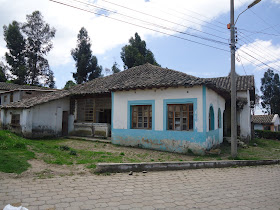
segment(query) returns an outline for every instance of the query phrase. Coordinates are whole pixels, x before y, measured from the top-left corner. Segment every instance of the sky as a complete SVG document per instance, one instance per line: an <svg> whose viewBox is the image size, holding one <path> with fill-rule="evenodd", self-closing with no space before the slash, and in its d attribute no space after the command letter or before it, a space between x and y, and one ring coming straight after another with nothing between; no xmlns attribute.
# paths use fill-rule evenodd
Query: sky
<svg viewBox="0 0 280 210"><path fill-rule="evenodd" d="M46 22L56 29L56 35L52 41L54 47L47 56L50 66L54 73L57 88L63 88L67 80L73 80L72 73L76 71L75 64L70 52L77 45L77 35L81 27L86 27L91 40L93 54L98 58L98 62L104 68L111 68L115 61L119 64L120 69L123 69L123 63L120 57L121 49L136 32L146 41L147 46L154 54L157 61L161 66L180 71L199 77L210 77L227 76L230 71L230 54L229 50L230 32L226 27L230 20L230 0L198 0L194 1L188 0L66 0L55 0L56 2L45 0L0 0L0 61L4 60L3 56L7 50L3 35L3 26L8 24L15 20L19 22L26 22L26 16L36 10L41 12ZM241 75L254 75L257 90L259 90L264 72L269 68L280 71L280 0L262 0L261 2L245 12L240 16L236 25L237 31L236 72ZM253 0L235 0L235 18L251 4ZM57 1L77 8L56 3ZM106 76L109 72L102 72ZM102 16L96 14L104 14Z"/></svg>

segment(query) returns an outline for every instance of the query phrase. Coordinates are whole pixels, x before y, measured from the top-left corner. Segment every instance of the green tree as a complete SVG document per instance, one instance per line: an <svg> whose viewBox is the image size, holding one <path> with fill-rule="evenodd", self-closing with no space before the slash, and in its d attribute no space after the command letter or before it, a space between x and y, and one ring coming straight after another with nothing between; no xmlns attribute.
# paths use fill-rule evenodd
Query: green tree
<svg viewBox="0 0 280 210"><path fill-rule="evenodd" d="M25 56L26 48L25 39L20 30L20 25L17 21L13 21L12 23L7 26L5 25L3 26L4 32L4 39L6 42L6 46L8 50L8 51L5 55L6 62L9 64L11 73L16 76L15 83L22 85L27 83L27 72Z"/></svg>
<svg viewBox="0 0 280 210"><path fill-rule="evenodd" d="M120 72L121 71L118 67L118 65L115 61L114 63L111 69L112 69L113 74L116 73Z"/></svg>
<svg viewBox="0 0 280 210"><path fill-rule="evenodd" d="M6 68L4 64L2 63L4 62L0 62L0 82L6 82L7 80L6 73L5 75L6 71Z"/></svg>
<svg viewBox="0 0 280 210"><path fill-rule="evenodd" d="M129 68L147 63L149 63L155 65L160 66L156 61L154 56L152 52L148 49L146 47L146 43L143 39L142 41L141 38L138 34L139 33L135 33L135 38L131 37L129 41L129 44L124 46L122 49L121 54L121 58L123 61L124 65L124 69L128 69Z"/></svg>
<svg viewBox="0 0 280 210"><path fill-rule="evenodd" d="M275 74L273 70L269 69L264 73L264 77L261 80L261 90L263 94L261 97L262 101L262 107L270 114L280 114L280 87L279 74L276 73Z"/></svg>
<svg viewBox="0 0 280 210"><path fill-rule="evenodd" d="M98 65L98 61L96 57L92 55L90 39L88 35L87 30L83 27L82 27L79 32L77 38L77 46L76 48L71 50L71 54L73 58L76 63L77 72L73 73L73 77L78 85L79 84L80 84L99 77L101 76L102 68L103 67Z"/></svg>
<svg viewBox="0 0 280 210"><path fill-rule="evenodd" d="M68 90L69 89L72 87L73 87L77 84L75 83L71 80L70 80L68 81L67 81L64 87L64 89Z"/></svg>
<svg viewBox="0 0 280 210"><path fill-rule="evenodd" d="M48 77L53 77L53 74L49 67L48 61L45 57L52 48L53 46L51 39L54 38L56 30L50 27L50 25L45 22L42 15L39 11L35 11L30 15L26 15L27 22L23 23L22 30L26 36L26 53L28 72L27 70L28 76L28 83L32 85L36 85L40 84L40 79L44 78L52 87L54 81L53 79ZM52 80L53 82L48 82Z"/></svg>

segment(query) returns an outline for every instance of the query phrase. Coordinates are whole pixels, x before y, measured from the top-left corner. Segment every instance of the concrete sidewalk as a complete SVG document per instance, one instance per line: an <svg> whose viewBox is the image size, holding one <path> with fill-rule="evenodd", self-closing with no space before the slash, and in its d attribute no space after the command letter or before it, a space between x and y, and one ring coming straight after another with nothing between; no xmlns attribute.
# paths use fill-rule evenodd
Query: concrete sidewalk
<svg viewBox="0 0 280 210"><path fill-rule="evenodd" d="M253 209L272 209L279 210L280 206L280 165L210 169L205 169L172 171L139 173L135 173L131 176L126 173L118 174L112 174L108 176L101 175L81 176L73 176L57 177L49 179L35 179L31 178L11 179L4 179L0 180L0 210L7 204L19 204L25 206L30 210L43 209L143 209Z"/></svg>

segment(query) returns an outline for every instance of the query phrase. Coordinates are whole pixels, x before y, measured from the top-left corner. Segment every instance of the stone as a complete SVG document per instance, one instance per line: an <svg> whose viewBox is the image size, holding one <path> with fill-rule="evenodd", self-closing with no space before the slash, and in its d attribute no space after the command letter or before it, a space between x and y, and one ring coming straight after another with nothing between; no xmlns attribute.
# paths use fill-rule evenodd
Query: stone
<svg viewBox="0 0 280 210"><path fill-rule="evenodd" d="M130 170L129 175L133 175L133 171L131 171Z"/></svg>
<svg viewBox="0 0 280 210"><path fill-rule="evenodd" d="M257 143L254 143L253 146L257 147Z"/></svg>
<svg viewBox="0 0 280 210"><path fill-rule="evenodd" d="M147 171L143 171L142 173L147 173Z"/></svg>
<svg viewBox="0 0 280 210"><path fill-rule="evenodd" d="M208 153L208 154L215 155L220 155L221 151L220 149L211 149Z"/></svg>

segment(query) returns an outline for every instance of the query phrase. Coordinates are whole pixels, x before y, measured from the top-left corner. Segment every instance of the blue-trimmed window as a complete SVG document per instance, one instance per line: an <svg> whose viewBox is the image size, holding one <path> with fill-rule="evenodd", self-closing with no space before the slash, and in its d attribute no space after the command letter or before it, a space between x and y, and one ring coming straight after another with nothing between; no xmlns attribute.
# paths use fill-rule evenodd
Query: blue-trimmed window
<svg viewBox="0 0 280 210"><path fill-rule="evenodd" d="M218 112L218 128L221 128L221 111L219 107Z"/></svg>
<svg viewBox="0 0 280 210"><path fill-rule="evenodd" d="M189 104L169 104L167 105L168 115L168 130L185 131L193 130L193 105L192 103L187 103Z"/></svg>
<svg viewBox="0 0 280 210"><path fill-rule="evenodd" d="M133 105L135 106L131 106L132 114L132 118L131 123L132 121L131 128L134 129L152 129L152 105Z"/></svg>
<svg viewBox="0 0 280 210"><path fill-rule="evenodd" d="M209 131L212 130L216 129L215 128L214 123L214 111L212 106L210 106L209 111Z"/></svg>

